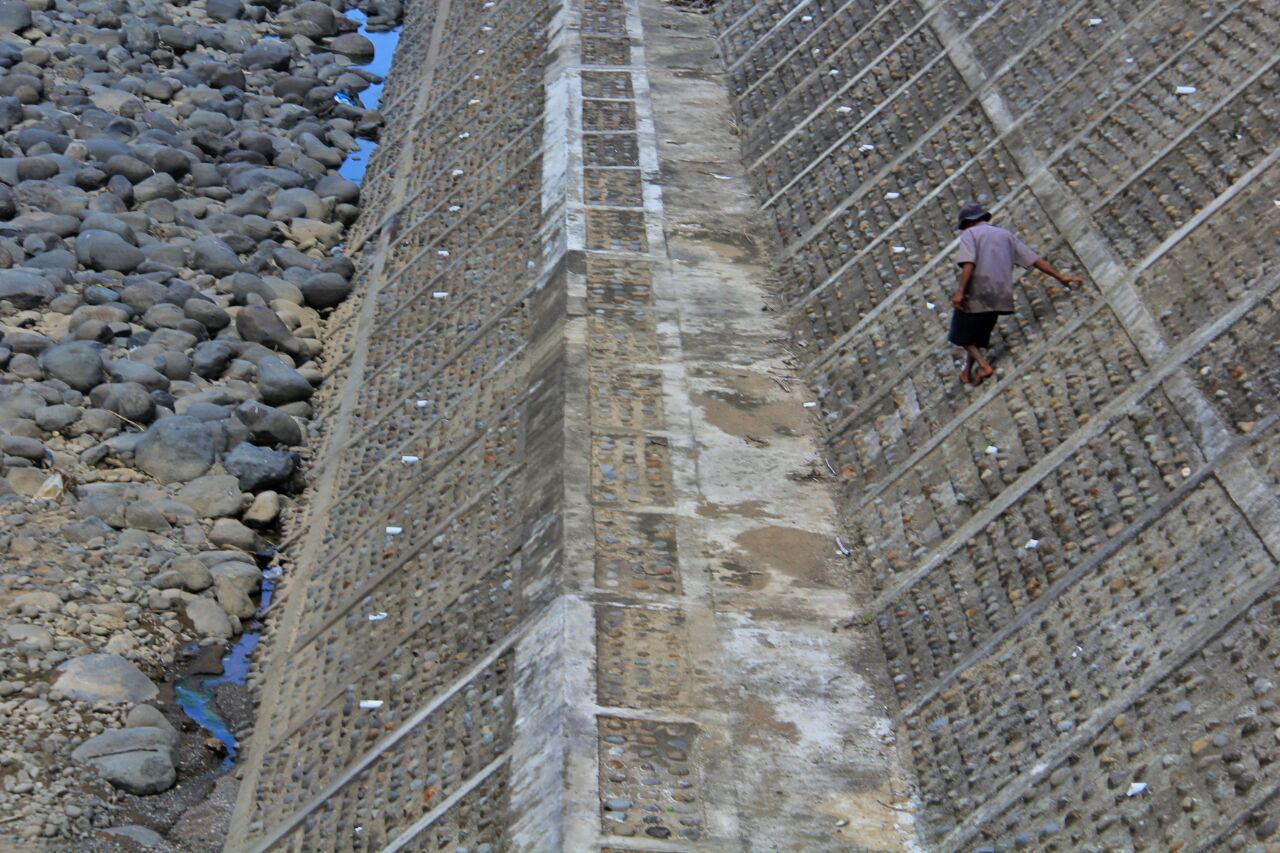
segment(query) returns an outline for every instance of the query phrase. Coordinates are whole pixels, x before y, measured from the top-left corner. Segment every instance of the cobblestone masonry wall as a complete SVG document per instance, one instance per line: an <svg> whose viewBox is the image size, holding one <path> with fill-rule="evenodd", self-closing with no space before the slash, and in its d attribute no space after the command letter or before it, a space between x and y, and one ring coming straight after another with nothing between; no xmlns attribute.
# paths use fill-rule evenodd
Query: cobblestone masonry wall
<svg viewBox="0 0 1280 853"><path fill-rule="evenodd" d="M1280 691L1277 686L1280 428L1280 67L1280 5L1264 2L1036 2L1025 0L725 0L713 12L736 103L740 137L756 192L783 244L778 287L827 424L827 458L842 480L843 518L857 565L870 575L875 593L858 615L877 626L897 695L899 744L919 783L921 842L936 849L1273 849L1280 840ZM995 339L998 375L977 390L958 384L956 356L944 343L954 281L954 211L976 199L1060 268L1088 276L1086 287L1069 292L1032 273Z"/></svg>

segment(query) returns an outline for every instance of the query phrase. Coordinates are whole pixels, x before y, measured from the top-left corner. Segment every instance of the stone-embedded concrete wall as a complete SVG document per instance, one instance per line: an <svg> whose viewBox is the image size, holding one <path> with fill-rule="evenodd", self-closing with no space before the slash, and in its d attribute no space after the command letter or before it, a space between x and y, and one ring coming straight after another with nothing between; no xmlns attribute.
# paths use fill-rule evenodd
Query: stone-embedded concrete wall
<svg viewBox="0 0 1280 853"><path fill-rule="evenodd" d="M781 238L778 299L794 314L795 343L820 394L830 462L842 481L844 520L857 564L871 576L875 596L856 617L876 623L897 693L899 744L919 783L921 840L930 848L1171 849L1276 843L1279 781L1276 560L1280 552L1280 352L1280 68L1280 4L1261 2L1039 2L1035 0L726 0L714 11L751 179ZM1088 276L1086 287L1070 292L1032 273L994 343L1000 373L977 390L957 383L958 363L944 341L954 283L954 211L978 199L1060 268Z"/></svg>
<svg viewBox="0 0 1280 853"><path fill-rule="evenodd" d="M518 642L531 640L530 616L548 596L542 583L559 537L540 520L556 509L558 466L539 461L558 456L561 343L554 326L563 314L563 285L554 257L544 264L543 247L556 245L555 218L544 207L545 86L554 8L542 0L413 0L382 104L388 123L364 183L363 215L347 251L357 252L364 283L361 302L334 326L346 335L345 353L329 382L324 438L306 521L291 533L289 553L295 555L274 613L259 681L263 700L227 850L381 849L402 844L434 850L446 838L475 850L505 848L517 692L522 689L515 664ZM540 724L525 706L526 724Z"/></svg>

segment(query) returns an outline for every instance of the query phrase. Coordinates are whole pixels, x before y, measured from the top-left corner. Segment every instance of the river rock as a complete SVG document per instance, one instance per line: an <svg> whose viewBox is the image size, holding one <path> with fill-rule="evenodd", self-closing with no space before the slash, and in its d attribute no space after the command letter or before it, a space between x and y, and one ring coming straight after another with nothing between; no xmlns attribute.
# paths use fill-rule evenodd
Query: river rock
<svg viewBox="0 0 1280 853"><path fill-rule="evenodd" d="M0 0L0 32L19 32L32 26L33 19L30 7L20 0Z"/></svg>
<svg viewBox="0 0 1280 853"><path fill-rule="evenodd" d="M109 703L146 702L156 697L159 691L155 684L128 659L115 654L91 654L71 659L59 667L60 674L54 684L54 688L73 698L90 703L103 702Z"/></svg>
<svg viewBox="0 0 1280 853"><path fill-rule="evenodd" d="M301 429L292 417L276 408L256 401L245 401L235 408L235 414L249 429L250 436L255 443L279 446L296 446L302 443Z"/></svg>
<svg viewBox="0 0 1280 853"><path fill-rule="evenodd" d="M215 457L213 442L207 427L195 418L175 416L160 420L148 428L135 448L135 462L139 468L164 483L187 482L203 475L213 464Z"/></svg>
<svg viewBox="0 0 1280 853"><path fill-rule="evenodd" d="M314 392L312 385L300 372L286 364L279 357L269 356L258 361L258 387L264 402L275 406L309 399Z"/></svg>
<svg viewBox="0 0 1280 853"><path fill-rule="evenodd" d="M239 515L243 505L243 498L237 477L221 474L203 476L193 479L180 488L175 496L177 500L190 506L200 518L233 517Z"/></svg>
<svg viewBox="0 0 1280 853"><path fill-rule="evenodd" d="M81 392L88 392L103 381L104 371L100 345L87 341L75 341L70 343L57 345L46 350L40 355L40 363L46 374L62 381L71 387Z"/></svg>
<svg viewBox="0 0 1280 853"><path fill-rule="evenodd" d="M268 449L243 441L228 453L223 461L224 468L236 477L242 490L251 491L283 485L292 476L297 464L297 455L291 452Z"/></svg>
<svg viewBox="0 0 1280 853"><path fill-rule="evenodd" d="M146 259L141 250L130 244L117 234L106 230L90 229L80 233L76 240L75 252L79 262L89 268L100 271L115 271L125 273L132 273Z"/></svg>
<svg viewBox="0 0 1280 853"><path fill-rule="evenodd" d="M31 310L39 308L56 296L55 287L43 276L19 269L0 270L0 301L7 301L20 310Z"/></svg>
<svg viewBox="0 0 1280 853"><path fill-rule="evenodd" d="M108 731L84 742L71 753L74 760L92 765L113 786L137 795L145 795L159 793L171 787L177 779L172 757L172 741L170 732L158 727L139 727Z"/></svg>
<svg viewBox="0 0 1280 853"><path fill-rule="evenodd" d="M145 387L136 383L127 382L123 383L105 383L93 388L89 396L94 407L115 413L130 421L140 424L145 424L151 421L155 413L155 403Z"/></svg>
<svg viewBox="0 0 1280 853"><path fill-rule="evenodd" d="M229 639L233 634L232 624L223 608L213 599L197 596L189 601L185 608L185 612L197 634L203 638Z"/></svg>

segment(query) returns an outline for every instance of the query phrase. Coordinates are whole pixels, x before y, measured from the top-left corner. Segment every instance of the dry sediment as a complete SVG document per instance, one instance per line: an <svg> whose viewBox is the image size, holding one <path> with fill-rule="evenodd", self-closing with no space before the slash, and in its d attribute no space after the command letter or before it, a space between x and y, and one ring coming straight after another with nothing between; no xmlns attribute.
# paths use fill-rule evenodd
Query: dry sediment
<svg viewBox="0 0 1280 853"><path fill-rule="evenodd" d="M379 113L344 102L380 79L359 66L374 50L337 3L1 0L0 19L0 556L0 843L83 848L126 817L165 831L212 785L216 764L199 731L172 706L172 680L190 666L184 645L228 642L252 619L272 543L303 495L308 448L322 429L311 400L327 369L325 344L332 314L351 292L354 266L339 253L347 227L358 215L360 187L337 173L346 156L382 125ZM373 28L394 26L402 12L396 0L364 5ZM182 845L213 843L216 832Z"/></svg>

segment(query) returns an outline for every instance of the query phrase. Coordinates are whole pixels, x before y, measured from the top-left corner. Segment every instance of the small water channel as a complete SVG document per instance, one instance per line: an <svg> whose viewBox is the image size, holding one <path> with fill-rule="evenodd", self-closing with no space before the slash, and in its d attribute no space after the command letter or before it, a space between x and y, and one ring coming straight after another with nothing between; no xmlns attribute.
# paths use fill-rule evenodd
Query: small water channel
<svg viewBox="0 0 1280 853"><path fill-rule="evenodd" d="M389 74L393 58L400 36L401 28L379 32L369 31L367 15L357 8L346 11L347 17L359 24L359 32L373 43L375 50L374 58L367 64L359 67L371 72L384 79ZM358 150L350 154L339 170L342 177L360 184L377 142L361 138L357 140ZM367 109L377 109L383 88L383 83L374 83L356 96L345 95L340 97L349 102Z"/></svg>
<svg viewBox="0 0 1280 853"><path fill-rule="evenodd" d="M175 700L189 718L224 745L225 754L219 769L224 772L232 768L240 743L217 709L216 694L219 685L244 685L250 666L250 657L261 640L262 622L271 603L279 569L268 569L264 574L259 605L255 614L221 660L222 673L218 675L191 675L178 680L175 685ZM375 54L369 63L352 67L366 69L384 80L389 72L402 27L380 31L369 31L367 14L357 8L344 13L359 25L359 32L374 44ZM357 151L351 153L338 170L342 177L360 184L377 142L359 137ZM383 88L383 82L373 83L361 93L340 95L339 99L366 109L377 109ZM198 645L186 650L195 653Z"/></svg>

